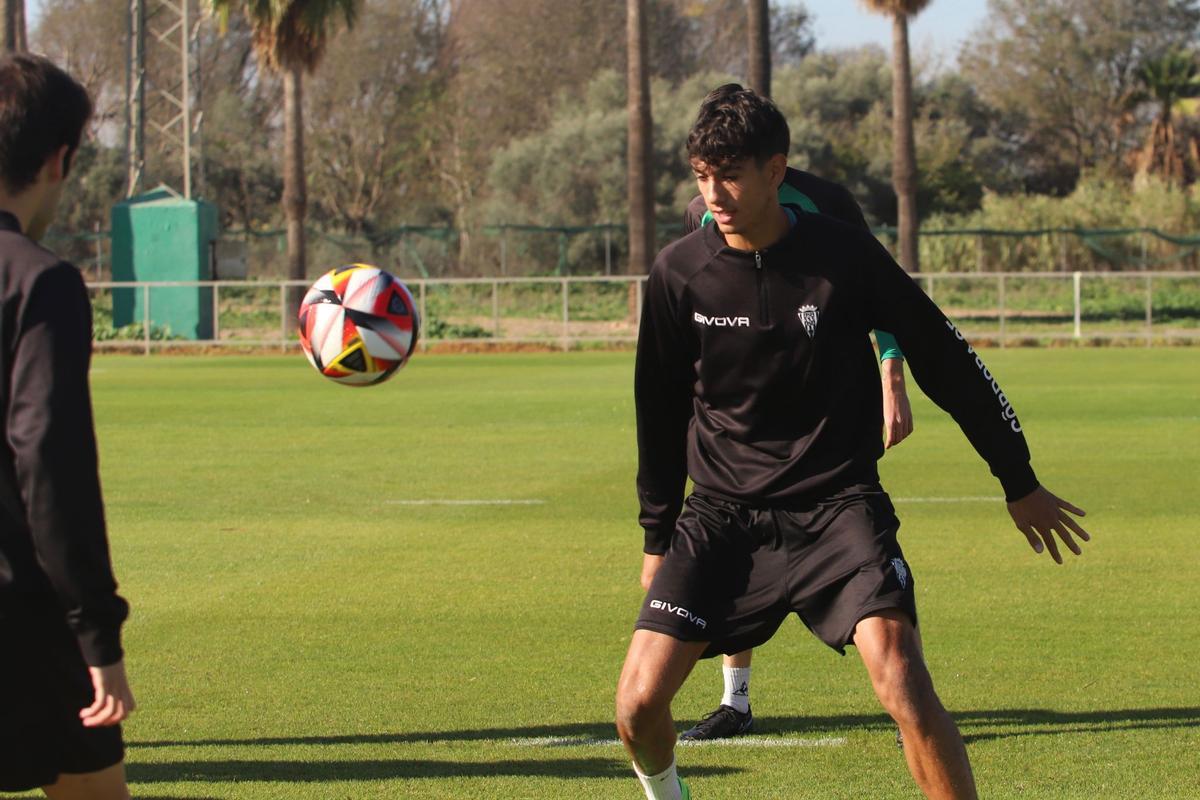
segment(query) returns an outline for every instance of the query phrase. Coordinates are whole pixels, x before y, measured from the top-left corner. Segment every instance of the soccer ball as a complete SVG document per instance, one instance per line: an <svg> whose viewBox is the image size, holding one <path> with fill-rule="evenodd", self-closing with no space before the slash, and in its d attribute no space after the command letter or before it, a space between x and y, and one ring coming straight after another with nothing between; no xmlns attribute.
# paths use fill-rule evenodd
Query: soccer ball
<svg viewBox="0 0 1200 800"><path fill-rule="evenodd" d="M317 280L305 295L299 310L299 335L302 347L310 363L324 376L344 385L365 386L381 383L403 366L416 348L419 330L418 313L411 293L403 283L384 270L364 264L354 264L332 270Z"/></svg>

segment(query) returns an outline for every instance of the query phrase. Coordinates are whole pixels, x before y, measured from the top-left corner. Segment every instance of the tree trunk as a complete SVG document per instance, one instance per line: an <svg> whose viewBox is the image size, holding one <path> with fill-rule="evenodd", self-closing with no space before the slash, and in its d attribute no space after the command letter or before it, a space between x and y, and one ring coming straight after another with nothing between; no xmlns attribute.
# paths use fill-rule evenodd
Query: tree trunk
<svg viewBox="0 0 1200 800"><path fill-rule="evenodd" d="M0 37L5 52L16 52L28 50L27 44L24 0L3 0L3 15L0 19L0 23L3 27Z"/></svg>
<svg viewBox="0 0 1200 800"><path fill-rule="evenodd" d="M907 15L898 12L893 18L893 184L898 203L899 262L909 272L919 272L918 237L919 224L916 199L917 187L917 169L913 129L912 84L908 36Z"/></svg>
<svg viewBox="0 0 1200 800"><path fill-rule="evenodd" d="M645 0L627 0L628 96L628 184L630 272L634 274L647 274L651 266L655 247L655 216L653 188L652 141L653 134L648 69L648 39L646 27Z"/></svg>
<svg viewBox="0 0 1200 800"><path fill-rule="evenodd" d="M748 77L750 88L763 97L771 97L771 62L769 0L748 0Z"/></svg>
<svg viewBox="0 0 1200 800"><path fill-rule="evenodd" d="M296 66L284 70L284 136L285 140L284 157L284 179L283 202L287 223L287 246L288 278L292 280L302 280L307 279L305 232L304 228L307 202L306 179L304 164L303 109L303 78L302 67ZM294 326L297 321L296 315L305 290L302 286L289 291L290 325Z"/></svg>

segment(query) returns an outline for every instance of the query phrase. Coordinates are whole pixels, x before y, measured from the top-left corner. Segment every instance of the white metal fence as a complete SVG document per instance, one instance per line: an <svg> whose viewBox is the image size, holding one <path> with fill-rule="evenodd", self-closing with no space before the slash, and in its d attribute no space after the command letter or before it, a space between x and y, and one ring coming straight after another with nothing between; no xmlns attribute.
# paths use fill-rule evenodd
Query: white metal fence
<svg viewBox="0 0 1200 800"><path fill-rule="evenodd" d="M1062 341L1092 342L1139 340L1148 345L1200 340L1200 272L1113 272L1015 273L923 273L915 277L936 303L974 340L1001 346ZM530 345L566 349L595 345L623 345L636 341L645 276L421 279L407 281L418 302L422 323L421 346L517 347ZM289 301L309 282L195 281L191 282L91 283L97 347L151 352L156 349L182 347L287 348L298 346L290 321ZM203 305L211 320L200 338L187 338L159 322L154 305L158 290L196 289L195 306ZM137 322L117 328L112 325L113 291L129 292L124 301L138 297Z"/></svg>

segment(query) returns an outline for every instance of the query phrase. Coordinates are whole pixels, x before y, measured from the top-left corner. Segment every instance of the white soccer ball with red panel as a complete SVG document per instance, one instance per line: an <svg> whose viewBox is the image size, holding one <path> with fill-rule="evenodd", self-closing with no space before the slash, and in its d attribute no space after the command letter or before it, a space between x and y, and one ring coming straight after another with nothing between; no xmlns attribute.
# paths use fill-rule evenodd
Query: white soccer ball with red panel
<svg viewBox="0 0 1200 800"><path fill-rule="evenodd" d="M376 385L387 379L405 364L417 346L419 331L419 318L412 294L402 282L384 270L364 263L333 269L317 280L305 295L299 310L299 334L302 347L310 363L324 376L338 383L354 386Z"/></svg>

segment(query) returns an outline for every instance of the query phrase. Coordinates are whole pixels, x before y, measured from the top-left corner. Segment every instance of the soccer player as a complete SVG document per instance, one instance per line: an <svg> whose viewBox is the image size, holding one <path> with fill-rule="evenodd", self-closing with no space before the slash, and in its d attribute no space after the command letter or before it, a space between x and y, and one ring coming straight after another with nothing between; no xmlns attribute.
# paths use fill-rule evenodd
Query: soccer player
<svg viewBox="0 0 1200 800"><path fill-rule="evenodd" d="M88 379L91 344L91 307L79 270L37 244L53 217L92 107L85 88L45 58L22 54L0 57L0 421L4 446L0 450L0 680L7 694L0 712L0 791L22 791L40 787L53 800L128 800L119 723L135 708L125 671L119 631L129 608L116 591L107 544Z"/></svg>
<svg viewBox="0 0 1200 800"><path fill-rule="evenodd" d="M903 733L906 760L917 785L930 798L975 798L975 785L962 737L937 696L917 643L914 575L896 539L899 522L878 480L880 389L868 332L880 328L896 335L918 384L933 401L952 415L1003 487L1010 515L1033 549L1062 561L1055 535L1076 555L1089 536L1070 515L1084 513L1038 484L1016 412L990 371L957 330L872 236L819 214L788 215L777 201L789 144L788 124L770 101L742 90L702 109L688 136L687 154L714 222L662 250L650 274L639 335L635 381L639 461L638 486L646 561L663 557L644 600L617 688L616 725L648 799L669 800L691 797L676 772L671 701L698 658L742 651L767 641L792 610L825 643L839 652L853 643L864 663L877 697ZM695 491L683 499L689 474Z"/></svg>
<svg viewBox="0 0 1200 800"><path fill-rule="evenodd" d="M752 732L753 716L750 699L752 649L731 655L724 655L722 661L724 692L717 708L679 736L684 740L708 740L726 738ZM780 205L789 213L824 213L866 231L870 229L859 206L845 187L807 172L787 167L778 195ZM913 419L905 385L902 352L891 333L875 331L880 354L884 419L884 447L889 448L903 441L913 430ZM708 209L703 196L698 195L688 204L684 219L684 233L689 233L712 221L712 212ZM705 103L719 102L723 95L742 90L738 84L727 84L709 94ZM642 587L648 589L653 573L642 574ZM661 560L654 560L649 565L655 568Z"/></svg>

